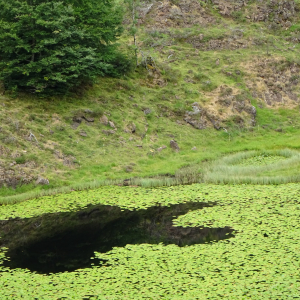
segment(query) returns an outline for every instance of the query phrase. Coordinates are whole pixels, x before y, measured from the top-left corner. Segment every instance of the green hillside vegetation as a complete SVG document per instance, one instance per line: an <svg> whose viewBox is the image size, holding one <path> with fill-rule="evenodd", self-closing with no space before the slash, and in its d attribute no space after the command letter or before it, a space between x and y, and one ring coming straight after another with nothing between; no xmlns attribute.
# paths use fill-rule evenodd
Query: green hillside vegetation
<svg viewBox="0 0 300 300"><path fill-rule="evenodd" d="M270 23L252 22L243 18L247 10L242 8L240 17L223 17L215 6L208 3L203 6L207 15L214 19L210 24L189 26L184 23L163 29L159 23L151 24L155 20L150 13L138 27L137 39L140 52L138 56L139 66L120 78L99 78L93 86L82 86L70 96L41 98L34 95L20 93L14 98L7 92L1 96L1 167L6 171L11 170L14 175L6 188L1 188L1 195L5 196L28 191L55 188L62 186L79 185L87 182L173 174L179 169L195 165L200 173L206 163L227 153L249 150L262 150L287 148L298 149L299 121L299 107L295 97L300 93L297 73L299 44L291 41L297 37L298 31L297 22L288 28ZM220 49L210 49L212 42L235 39L243 47L232 50L221 44ZM133 37L125 32L120 40L120 50L128 52ZM201 112L194 120L187 120L187 112L193 112L193 103L198 104ZM34 182L38 176L47 177L51 184L46 186L35 186ZM146 69L141 54L153 59L156 69L149 65ZM168 147L172 138L176 140L181 151L177 153ZM117 130L101 123L100 119L104 114ZM275 92L283 90L288 95L277 102ZM277 72L286 78L284 82L274 81ZM247 112L252 104L256 110L256 115ZM293 165L294 173L299 170L298 165ZM275 100L268 100L266 95L271 95ZM157 150L165 145L167 149ZM252 2L249 9L256 4ZM296 73L292 76L293 67ZM200 37L200 41L193 40Z"/></svg>

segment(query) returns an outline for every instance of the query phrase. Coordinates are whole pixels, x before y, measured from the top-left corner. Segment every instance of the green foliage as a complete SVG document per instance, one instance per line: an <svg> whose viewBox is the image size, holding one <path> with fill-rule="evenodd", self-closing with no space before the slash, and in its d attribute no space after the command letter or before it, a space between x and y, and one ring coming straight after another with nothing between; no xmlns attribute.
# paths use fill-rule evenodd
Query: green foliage
<svg viewBox="0 0 300 300"><path fill-rule="evenodd" d="M244 22L245 20L245 18L242 11L235 11L232 13L232 18L233 16L234 20L241 22Z"/></svg>
<svg viewBox="0 0 300 300"><path fill-rule="evenodd" d="M64 93L72 87L81 83L93 80L96 76L111 75L116 76L123 73L128 66L128 62L116 50L114 43L121 32L122 10L114 7L112 1L106 0L100 1L88 0L77 3L73 1L64 2L39 0L27 1L14 0L10 1L0 0L0 78L4 83L5 87L12 90L23 89L36 93Z"/></svg>
<svg viewBox="0 0 300 300"><path fill-rule="evenodd" d="M26 159L24 155L21 156L16 158L16 160L15 160L17 164L24 164L26 161Z"/></svg>

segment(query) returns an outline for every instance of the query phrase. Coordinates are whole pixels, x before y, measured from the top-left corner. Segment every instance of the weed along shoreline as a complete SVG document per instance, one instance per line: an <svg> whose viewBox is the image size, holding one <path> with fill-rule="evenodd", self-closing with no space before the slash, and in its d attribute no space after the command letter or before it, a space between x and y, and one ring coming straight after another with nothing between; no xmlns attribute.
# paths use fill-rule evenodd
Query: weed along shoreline
<svg viewBox="0 0 300 300"><path fill-rule="evenodd" d="M225 0L67 0L0 0L0 288L0 300L60 300L64 299L89 300L271 300L300 299L300 4L300 0Z"/></svg>
<svg viewBox="0 0 300 300"><path fill-rule="evenodd" d="M300 163L300 152L289 149L283 149L281 150L262 150L244 151L229 155L226 155L222 158L215 161L205 162L201 165L190 165L177 170L174 175L168 174L142 178L132 178L111 180L95 181L39 191L34 191L0 198L0 205L12 204L40 197L85 190L92 190L104 186L108 186L112 185L150 188L167 186L188 185L196 183L233 184L279 184L296 182L300 182L300 177L298 170ZM288 169L289 173L285 174Z"/></svg>

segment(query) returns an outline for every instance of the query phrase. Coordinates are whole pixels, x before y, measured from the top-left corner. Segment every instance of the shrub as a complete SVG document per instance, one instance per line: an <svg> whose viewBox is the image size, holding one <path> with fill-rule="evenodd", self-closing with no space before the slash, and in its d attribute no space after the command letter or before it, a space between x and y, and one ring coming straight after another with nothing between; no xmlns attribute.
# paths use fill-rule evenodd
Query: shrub
<svg viewBox="0 0 300 300"><path fill-rule="evenodd" d="M81 83L93 80L96 76L111 75L116 76L123 73L129 65L127 59L115 51L117 47L113 44L122 31L122 12L120 8L115 8L111 0L86 0L79 3L75 0L70 0L62 2L57 1L37 0L24 1L20 0L0 0L0 80L3 80L6 89L16 90L23 89L36 93L64 93L72 87Z"/></svg>
<svg viewBox="0 0 300 300"><path fill-rule="evenodd" d="M22 156L16 158L15 160L17 164L23 164L27 161L26 160L25 156L22 155Z"/></svg>

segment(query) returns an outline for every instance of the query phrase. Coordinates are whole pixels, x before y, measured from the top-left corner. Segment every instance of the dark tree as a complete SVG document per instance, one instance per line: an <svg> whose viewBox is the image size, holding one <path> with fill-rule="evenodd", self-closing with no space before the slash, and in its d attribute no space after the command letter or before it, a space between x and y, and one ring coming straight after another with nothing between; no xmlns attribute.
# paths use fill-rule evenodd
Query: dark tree
<svg viewBox="0 0 300 300"><path fill-rule="evenodd" d="M0 78L4 83L6 89L23 89L38 93L64 93L74 86L86 81L91 81L97 77L106 75L117 76L124 73L129 64L126 58L119 53L116 48L116 41L122 31L122 23L123 13L121 7L116 7L111 0L66 0L62 1L40 0L0 0Z"/></svg>

